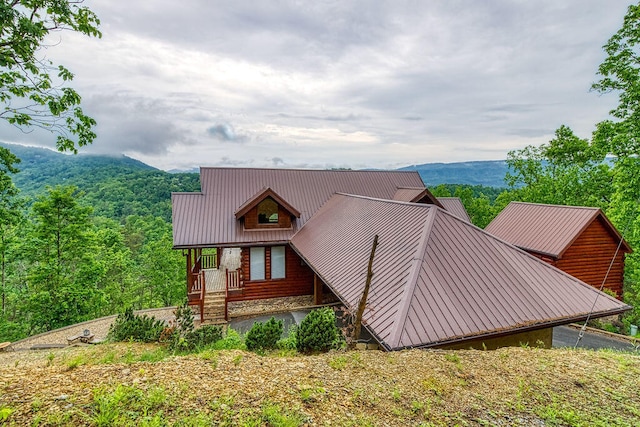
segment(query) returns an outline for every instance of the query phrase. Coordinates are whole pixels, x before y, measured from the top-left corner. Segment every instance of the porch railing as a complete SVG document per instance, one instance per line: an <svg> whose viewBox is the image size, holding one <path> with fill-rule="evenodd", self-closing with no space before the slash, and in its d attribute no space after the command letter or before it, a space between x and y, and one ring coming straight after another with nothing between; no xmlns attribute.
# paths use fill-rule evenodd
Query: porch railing
<svg viewBox="0 0 640 427"><path fill-rule="evenodd" d="M228 296L230 290L238 290L242 288L241 274L241 270L239 267L238 269L229 271L229 269L226 269L226 276L225 299L225 303L224 310L225 320L228 321Z"/></svg>
<svg viewBox="0 0 640 427"><path fill-rule="evenodd" d="M205 277L204 271L200 271L196 273L192 273L191 280L189 284L188 295L188 305L198 305L200 310L200 318L202 323L204 316L204 301L206 292L206 288Z"/></svg>
<svg viewBox="0 0 640 427"><path fill-rule="evenodd" d="M227 282L227 290L238 290L242 288L240 273L240 267L239 269L228 271L230 270L226 269Z"/></svg>
<svg viewBox="0 0 640 427"><path fill-rule="evenodd" d="M200 258L200 265L201 269L216 269L218 268L217 259L217 255L213 254L203 254Z"/></svg>

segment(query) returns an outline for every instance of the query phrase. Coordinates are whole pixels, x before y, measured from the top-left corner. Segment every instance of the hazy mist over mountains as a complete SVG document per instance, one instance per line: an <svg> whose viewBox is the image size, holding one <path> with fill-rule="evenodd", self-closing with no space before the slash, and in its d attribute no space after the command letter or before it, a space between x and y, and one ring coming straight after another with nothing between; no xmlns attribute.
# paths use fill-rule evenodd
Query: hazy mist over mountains
<svg viewBox="0 0 640 427"><path fill-rule="evenodd" d="M90 174L97 168L108 168L115 174L144 170L163 172L142 162L123 155L117 156L95 155L86 154L72 155L59 153L48 149L10 144L0 142L0 145L9 149L23 161L17 167L22 171L14 176L14 181L19 188L37 185L54 185L62 183L79 174ZM435 186L441 184L459 184L480 185L492 187L505 187L504 178L508 168L504 160L478 161L451 163L427 163L403 167L398 170L417 171L427 186ZM170 170L164 172L173 174L178 173L199 174L199 168L195 167L187 170Z"/></svg>

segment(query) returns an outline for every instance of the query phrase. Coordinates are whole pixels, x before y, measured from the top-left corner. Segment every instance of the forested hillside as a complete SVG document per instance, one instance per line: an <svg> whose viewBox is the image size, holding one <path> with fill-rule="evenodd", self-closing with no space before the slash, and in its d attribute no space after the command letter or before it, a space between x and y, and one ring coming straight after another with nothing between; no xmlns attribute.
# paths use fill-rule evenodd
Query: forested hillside
<svg viewBox="0 0 640 427"><path fill-rule="evenodd" d="M171 211L170 193L174 191L199 191L199 178L197 174L169 174L127 157L90 156L86 155L71 156L43 149L0 144L0 152L7 174L15 187L4 181L0 193L0 250L2 314L0 318L0 341L15 340L25 336L100 316L118 313L131 306L137 309L179 304L185 296L184 260L180 252L172 250ZM16 163L8 154L7 148L22 161ZM21 171L12 174L7 163Z"/></svg>
<svg viewBox="0 0 640 427"><path fill-rule="evenodd" d="M104 216L120 221L131 215L149 215L161 217L166 221L171 221L170 193L178 191L199 191L199 175L195 173L170 174L125 156L116 157L85 155L68 155L41 148L20 146L13 144L4 144L0 142L0 147L7 148L22 160L16 165L20 172L12 176L14 184L19 188L22 197L32 199L41 194L47 186L66 185L75 186L84 193L84 199L94 210L95 215Z"/></svg>

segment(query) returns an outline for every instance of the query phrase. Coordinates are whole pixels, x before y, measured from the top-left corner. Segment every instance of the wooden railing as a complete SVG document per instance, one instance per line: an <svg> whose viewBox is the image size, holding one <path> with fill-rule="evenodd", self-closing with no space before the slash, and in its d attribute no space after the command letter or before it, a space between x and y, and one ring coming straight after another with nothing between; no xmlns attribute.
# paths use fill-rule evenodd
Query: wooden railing
<svg viewBox="0 0 640 427"><path fill-rule="evenodd" d="M241 271L240 267L238 269L230 271L227 268L226 271L225 302L224 312L225 314L225 320L228 321L228 296L230 290L238 290L242 288Z"/></svg>
<svg viewBox="0 0 640 427"><path fill-rule="evenodd" d="M213 254L203 254L200 258L200 265L201 269L216 269L218 268L217 261L217 255Z"/></svg>
<svg viewBox="0 0 640 427"><path fill-rule="evenodd" d="M189 284L188 295L188 305L198 305L200 309L200 315L201 323L204 319L204 301L206 292L206 288L205 277L204 271L200 271L196 273L193 273Z"/></svg>
<svg viewBox="0 0 640 427"><path fill-rule="evenodd" d="M227 278L226 282L227 286L227 290L239 290L242 286L240 274L240 268L230 271L226 268L226 274Z"/></svg>

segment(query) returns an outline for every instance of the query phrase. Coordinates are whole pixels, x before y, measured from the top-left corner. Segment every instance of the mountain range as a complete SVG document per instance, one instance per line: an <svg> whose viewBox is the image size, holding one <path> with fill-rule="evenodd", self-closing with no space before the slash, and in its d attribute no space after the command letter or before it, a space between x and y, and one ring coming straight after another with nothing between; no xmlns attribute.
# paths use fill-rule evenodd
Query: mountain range
<svg viewBox="0 0 640 427"><path fill-rule="evenodd" d="M40 192L45 186L53 186L61 184L72 184L83 188L90 184L95 184L107 178L142 172L157 177L165 175L176 176L183 176L197 175L198 169L165 172L139 161L123 155L115 156L80 154L75 156L37 147L30 147L0 142L0 146L7 148L20 158L22 162L17 165L21 172L13 177L14 182L24 193L29 195ZM502 160L495 161L476 161L452 163L428 163L408 166L398 169L418 172L427 186L435 186L441 184L458 184L479 185L498 188L505 186L504 177L508 169L506 162ZM193 177L190 177L188 189L174 191L193 191Z"/></svg>

